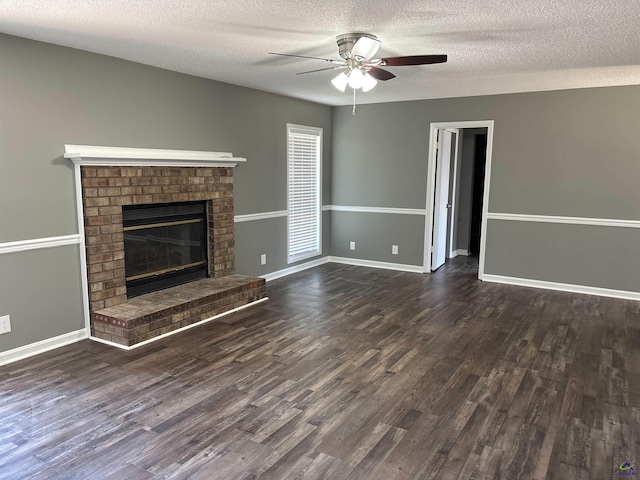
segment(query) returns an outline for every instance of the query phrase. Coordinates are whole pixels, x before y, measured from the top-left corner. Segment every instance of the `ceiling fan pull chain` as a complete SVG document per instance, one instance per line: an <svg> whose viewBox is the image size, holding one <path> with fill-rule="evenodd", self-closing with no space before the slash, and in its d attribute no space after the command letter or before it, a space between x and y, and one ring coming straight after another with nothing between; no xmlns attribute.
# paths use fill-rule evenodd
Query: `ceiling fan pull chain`
<svg viewBox="0 0 640 480"><path fill-rule="evenodd" d="M353 88L353 104L352 115L356 116L356 90L357 89Z"/></svg>

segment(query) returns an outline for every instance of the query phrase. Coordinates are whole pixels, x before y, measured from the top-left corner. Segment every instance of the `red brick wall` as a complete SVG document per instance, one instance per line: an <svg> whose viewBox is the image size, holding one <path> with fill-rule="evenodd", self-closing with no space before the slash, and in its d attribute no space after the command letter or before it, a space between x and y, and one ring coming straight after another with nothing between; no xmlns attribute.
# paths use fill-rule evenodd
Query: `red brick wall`
<svg viewBox="0 0 640 480"><path fill-rule="evenodd" d="M126 302L126 291L123 232L122 227L122 205L188 201L207 201L209 228L209 273L211 277L218 278L235 273L234 263L235 255L233 197L232 168L207 167L170 168L164 167L97 167L82 166L81 171L87 257L89 298L91 312Z"/></svg>

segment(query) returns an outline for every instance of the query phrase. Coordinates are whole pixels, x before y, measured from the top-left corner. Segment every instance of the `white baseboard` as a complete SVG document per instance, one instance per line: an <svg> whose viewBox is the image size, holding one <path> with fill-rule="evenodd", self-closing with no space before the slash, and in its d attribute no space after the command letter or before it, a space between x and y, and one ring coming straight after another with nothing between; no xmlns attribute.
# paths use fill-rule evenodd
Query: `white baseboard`
<svg viewBox="0 0 640 480"><path fill-rule="evenodd" d="M640 293L638 292L615 290L603 288L552 282L496 275L488 274L484 274L480 280L489 282L528 287L538 288L558 291L607 297L629 300L640 301Z"/></svg>
<svg viewBox="0 0 640 480"><path fill-rule="evenodd" d="M459 249L457 250L456 251L456 255L465 256L469 256L470 254L471 253L467 250L463 249Z"/></svg>
<svg viewBox="0 0 640 480"><path fill-rule="evenodd" d="M415 273L424 273L424 266L400 264L375 261L342 257L329 256L329 261L333 263L376 268L394 270Z"/></svg>
<svg viewBox="0 0 640 480"><path fill-rule="evenodd" d="M311 268L329 263L346 264L344 265L360 266L393 270L416 273L423 273L423 267L411 265L390 263L377 261L358 259L343 257L328 256L319 259L304 263L268 274L262 276L267 282L293 274Z"/></svg>
<svg viewBox="0 0 640 480"><path fill-rule="evenodd" d="M131 346L127 346L106 340L91 336L90 339L97 342L129 351L146 345L170 336L182 332L228 315L245 309L266 301L270 299L267 297L263 298L242 306L235 308L198 322L150 339Z"/></svg>
<svg viewBox="0 0 640 480"><path fill-rule="evenodd" d="M88 338L85 328L55 337L47 339L0 353L0 366L8 364L73 343Z"/></svg>
<svg viewBox="0 0 640 480"><path fill-rule="evenodd" d="M264 275L261 275L267 282L293 274L311 268L329 263L329 257L323 257L318 259L296 265L292 267L287 268Z"/></svg>

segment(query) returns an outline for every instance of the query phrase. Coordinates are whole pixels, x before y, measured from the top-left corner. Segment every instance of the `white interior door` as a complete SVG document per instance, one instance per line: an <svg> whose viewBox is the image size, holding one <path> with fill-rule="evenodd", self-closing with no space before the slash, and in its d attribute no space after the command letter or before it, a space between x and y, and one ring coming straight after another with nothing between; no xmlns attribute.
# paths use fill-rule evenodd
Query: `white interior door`
<svg viewBox="0 0 640 480"><path fill-rule="evenodd" d="M449 182L451 153L452 133L443 129L438 129L438 146L436 156L436 180L434 200L434 211L433 242L431 268L434 271L445 263L447 248L447 224L449 204Z"/></svg>
<svg viewBox="0 0 640 480"><path fill-rule="evenodd" d="M455 243L457 227L457 198L459 194L459 188L458 173L460 133L460 129L450 129L452 136L451 160L450 165L451 171L450 173L451 177L449 183L450 188L449 199L450 208L448 210L448 246L449 250L448 254L448 258L453 258L457 256L457 249Z"/></svg>

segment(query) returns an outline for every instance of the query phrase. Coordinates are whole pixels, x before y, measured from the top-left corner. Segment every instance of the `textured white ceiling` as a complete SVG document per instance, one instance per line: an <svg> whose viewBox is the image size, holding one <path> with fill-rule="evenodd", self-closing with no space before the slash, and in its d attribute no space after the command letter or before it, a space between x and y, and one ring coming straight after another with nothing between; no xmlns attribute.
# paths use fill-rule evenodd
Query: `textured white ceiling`
<svg viewBox="0 0 640 480"><path fill-rule="evenodd" d="M613 85L640 84L640 3L636 0L485 0L481 2L466 0L379 0L369 1L347 0L254 0L250 1L210 0L0 0L0 32L90 51L225 82L332 105L350 104L352 95L338 91L329 83L335 73L330 71L296 76L296 72L327 66L321 61L270 56L268 51L339 59L335 35L358 31L376 34L382 43L378 56L429 54L449 54L448 64L389 68L398 78L381 83L371 92L358 94L358 103L368 103Z"/></svg>

